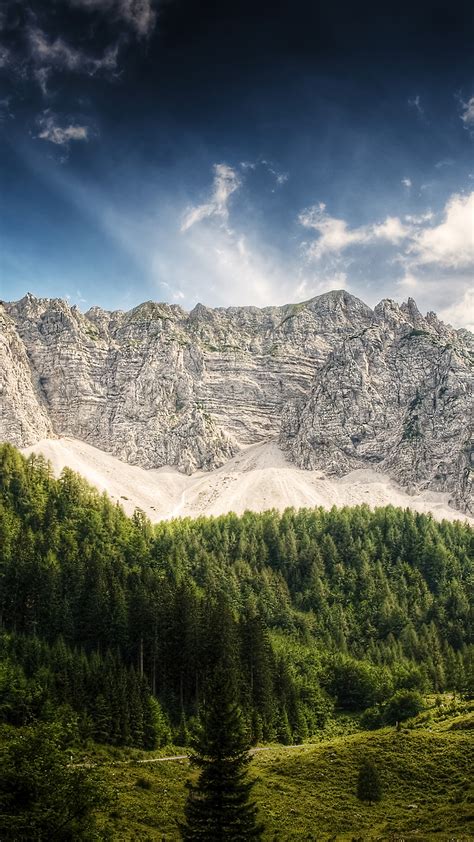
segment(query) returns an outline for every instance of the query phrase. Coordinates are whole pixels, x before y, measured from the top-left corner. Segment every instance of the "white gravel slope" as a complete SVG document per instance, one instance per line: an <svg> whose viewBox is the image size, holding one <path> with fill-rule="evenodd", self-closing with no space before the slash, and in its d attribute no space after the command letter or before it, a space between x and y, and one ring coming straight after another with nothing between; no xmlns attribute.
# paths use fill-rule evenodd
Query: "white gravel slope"
<svg viewBox="0 0 474 842"><path fill-rule="evenodd" d="M340 506L365 503L372 507L390 504L414 509L419 512L431 512L436 519L463 520L474 521L449 507L446 494L431 492L409 495L385 475L368 470L353 471L341 479L327 478L320 472L302 470L289 463L274 441L250 446L214 472L199 472L191 476L183 475L173 468L147 470L124 463L113 456L78 440L63 438L44 440L23 450L25 454L42 453L52 464L57 474L66 466L77 472L100 490L104 490L130 514L138 506L153 521L181 516L216 515L232 511L240 515L246 510L261 511L272 508L282 510L287 507Z"/></svg>

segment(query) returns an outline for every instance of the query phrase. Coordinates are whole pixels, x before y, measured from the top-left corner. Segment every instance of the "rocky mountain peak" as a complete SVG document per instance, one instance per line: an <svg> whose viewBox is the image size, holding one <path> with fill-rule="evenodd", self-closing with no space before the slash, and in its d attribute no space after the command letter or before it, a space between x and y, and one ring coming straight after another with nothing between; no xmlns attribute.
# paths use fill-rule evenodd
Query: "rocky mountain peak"
<svg viewBox="0 0 474 842"><path fill-rule="evenodd" d="M121 459L147 468L170 464L187 473L220 466L242 447L272 438L298 466L339 475L358 467L382 469L408 488L448 491L454 506L472 508L472 334L443 325L432 312L423 318L412 298L402 305L386 298L373 309L345 290L334 290L301 303L260 309L255 307L209 308L199 303L189 314L177 305L148 301L127 312L91 308L85 314L60 299L38 299L28 293L21 301L1 306L1 394L0 437L23 447L50 436L70 436L110 452Z"/></svg>

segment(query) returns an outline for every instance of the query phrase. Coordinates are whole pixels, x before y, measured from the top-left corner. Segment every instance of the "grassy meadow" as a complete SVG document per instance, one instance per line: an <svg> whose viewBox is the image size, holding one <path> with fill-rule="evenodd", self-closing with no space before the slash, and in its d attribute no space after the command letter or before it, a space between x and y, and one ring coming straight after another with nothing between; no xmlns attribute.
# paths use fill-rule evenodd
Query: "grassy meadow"
<svg viewBox="0 0 474 842"><path fill-rule="evenodd" d="M473 737L474 713L470 711L454 716L445 711L423 714L400 731L393 728L348 734L331 738L316 744L296 747L270 747L255 753L250 772L257 780L254 792L266 830L265 839L270 840L365 840L453 840L474 841L474 741ZM123 753L115 760L102 761L104 774L113 792L113 802L103 821L113 840L179 840L176 821L180 819L186 794L185 782L191 771L187 759L141 763L139 753L134 751L133 758ZM379 770L383 785L382 801L371 806L356 799L356 783L360 763L365 757L373 760Z"/></svg>

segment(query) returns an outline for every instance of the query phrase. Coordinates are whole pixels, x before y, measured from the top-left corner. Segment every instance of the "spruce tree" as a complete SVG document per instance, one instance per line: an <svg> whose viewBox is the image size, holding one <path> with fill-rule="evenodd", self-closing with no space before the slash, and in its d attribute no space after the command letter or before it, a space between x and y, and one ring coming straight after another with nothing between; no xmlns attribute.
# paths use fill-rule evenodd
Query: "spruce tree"
<svg viewBox="0 0 474 842"><path fill-rule="evenodd" d="M257 821L257 809L250 797L253 782L248 780L246 772L249 762L249 739L240 708L236 702L235 684L224 662L217 667L206 694L206 704L201 723L201 727L194 741L191 763L201 770L197 782L188 782L188 796L185 808L185 821L180 827L182 840L204 840L210 842L235 842L242 840L261 839L263 828Z"/></svg>
<svg viewBox="0 0 474 842"><path fill-rule="evenodd" d="M357 798L362 801L367 801L371 804L380 801L382 797L382 787L379 773L373 762L369 760L365 760L361 766L359 772L357 786Z"/></svg>

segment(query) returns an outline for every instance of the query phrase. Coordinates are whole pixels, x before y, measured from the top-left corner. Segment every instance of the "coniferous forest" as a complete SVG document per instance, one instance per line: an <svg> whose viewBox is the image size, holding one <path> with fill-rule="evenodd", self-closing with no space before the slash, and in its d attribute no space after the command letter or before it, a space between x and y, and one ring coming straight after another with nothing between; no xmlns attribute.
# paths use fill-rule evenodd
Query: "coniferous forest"
<svg viewBox="0 0 474 842"><path fill-rule="evenodd" d="M205 704L206 690L216 665L225 659L252 741L304 742L319 730L335 710L363 711L367 728L415 714L420 693L450 691L472 694L474 677L472 589L473 531L461 523L435 522L431 517L392 508L317 509L178 520L151 525L139 510L131 518L68 469L57 480L42 456L25 458L10 445L0 447L1 640L0 709L3 722L19 726L41 721L74 719L80 740L152 748L172 741L185 746Z"/></svg>

